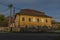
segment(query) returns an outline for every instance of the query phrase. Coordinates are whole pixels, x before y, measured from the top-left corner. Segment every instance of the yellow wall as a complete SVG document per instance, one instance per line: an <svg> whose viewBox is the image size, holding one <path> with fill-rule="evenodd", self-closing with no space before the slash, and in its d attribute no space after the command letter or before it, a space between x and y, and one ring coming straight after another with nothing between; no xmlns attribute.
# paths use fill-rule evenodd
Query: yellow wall
<svg viewBox="0 0 60 40"><path fill-rule="evenodd" d="M34 16L22 15L17 15L15 19L15 24L17 27L19 23L21 26L26 26L24 25L31 26L29 25L38 26L51 26L51 18L42 17ZM37 21L33 22L33 18L35 17L35 18L39 18L40 21L38 23ZM30 22L29 23L28 18L31 18L32 21ZM22 17L26 18L25 19L25 21L22 21ZM44 19L44 22L41 21L41 19ZM46 24L46 20L47 18L48 22ZM20 21L19 22L19 20L20 20Z"/></svg>

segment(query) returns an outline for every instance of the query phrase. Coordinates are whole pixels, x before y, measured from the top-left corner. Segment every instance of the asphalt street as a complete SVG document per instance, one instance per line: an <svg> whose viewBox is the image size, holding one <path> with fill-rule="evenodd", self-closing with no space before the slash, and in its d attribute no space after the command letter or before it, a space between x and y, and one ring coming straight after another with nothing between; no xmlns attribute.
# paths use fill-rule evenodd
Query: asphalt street
<svg viewBox="0 0 60 40"><path fill-rule="evenodd" d="M60 34L50 33L0 33L0 40L60 40Z"/></svg>

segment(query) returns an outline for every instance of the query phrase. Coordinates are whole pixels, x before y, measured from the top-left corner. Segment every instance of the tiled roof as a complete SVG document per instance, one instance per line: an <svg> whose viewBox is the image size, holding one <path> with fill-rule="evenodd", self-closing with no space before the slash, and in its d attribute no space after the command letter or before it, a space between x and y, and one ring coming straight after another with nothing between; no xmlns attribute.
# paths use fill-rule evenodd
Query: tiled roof
<svg viewBox="0 0 60 40"><path fill-rule="evenodd" d="M36 16L47 17L51 18L52 17L48 16L44 14L46 13L38 11L30 9L22 9L19 14L18 12L16 15L25 15Z"/></svg>

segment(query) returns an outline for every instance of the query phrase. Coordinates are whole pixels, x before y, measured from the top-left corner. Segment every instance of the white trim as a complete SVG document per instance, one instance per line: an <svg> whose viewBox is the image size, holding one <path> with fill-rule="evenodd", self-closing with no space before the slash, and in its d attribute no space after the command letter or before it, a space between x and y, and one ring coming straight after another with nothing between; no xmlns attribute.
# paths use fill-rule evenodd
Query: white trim
<svg viewBox="0 0 60 40"><path fill-rule="evenodd" d="M44 19L41 19L42 22L44 22Z"/></svg>
<svg viewBox="0 0 60 40"><path fill-rule="evenodd" d="M36 22L36 18L34 16L33 18L33 22Z"/></svg>

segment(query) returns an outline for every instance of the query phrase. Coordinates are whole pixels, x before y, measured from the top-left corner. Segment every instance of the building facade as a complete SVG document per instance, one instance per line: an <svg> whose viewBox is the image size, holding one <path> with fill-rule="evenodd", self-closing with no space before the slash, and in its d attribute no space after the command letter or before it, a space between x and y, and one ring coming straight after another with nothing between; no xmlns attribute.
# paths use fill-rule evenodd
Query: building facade
<svg viewBox="0 0 60 40"><path fill-rule="evenodd" d="M51 17L46 15L44 12L42 12L30 9L22 9L20 12L15 15L15 25L17 28L20 24L21 27L29 26L27 27L35 26L33 27L42 26L49 26L50 28L51 24Z"/></svg>

